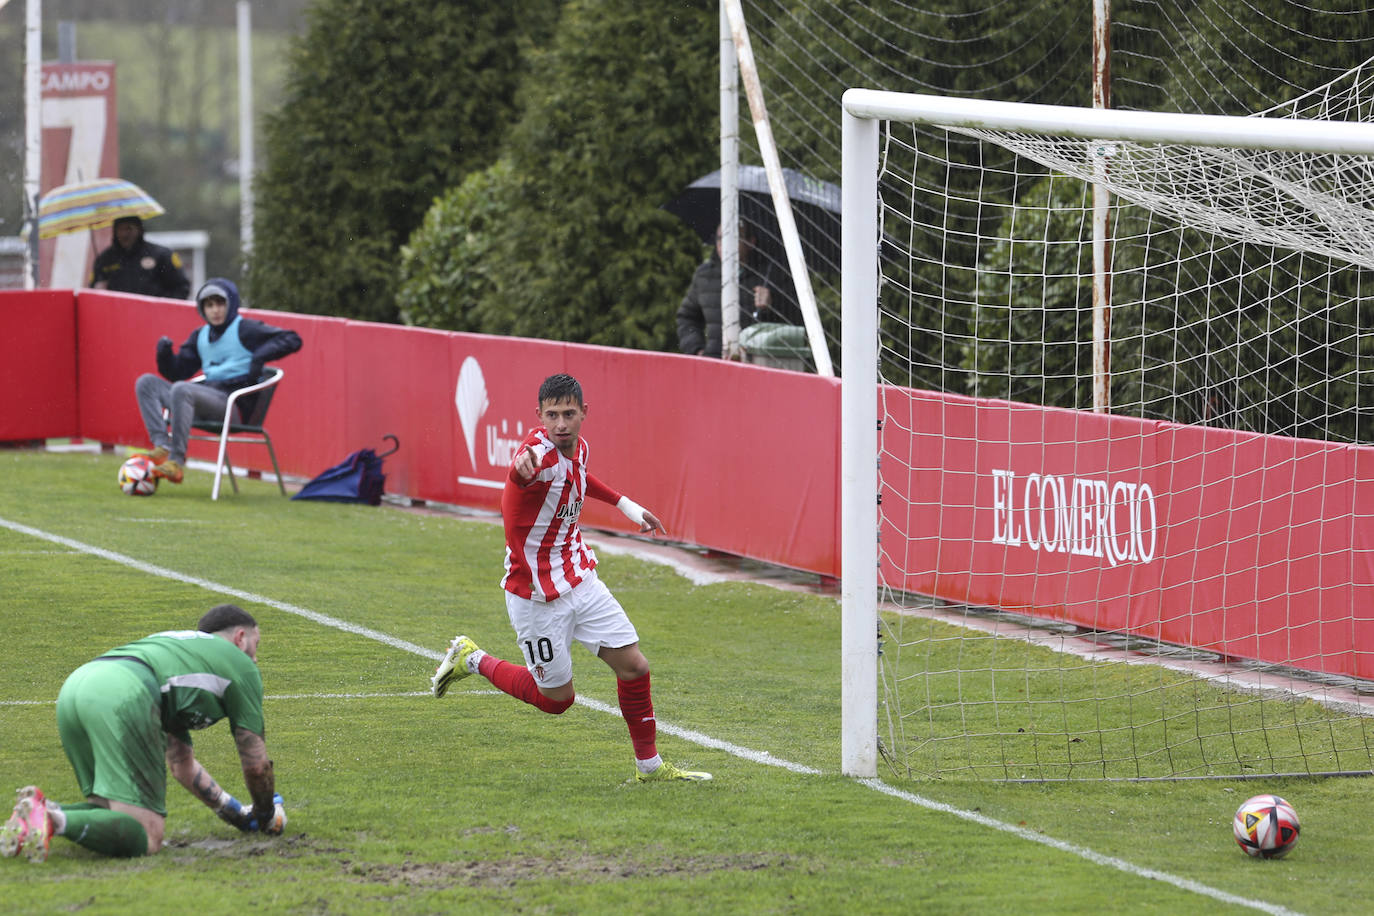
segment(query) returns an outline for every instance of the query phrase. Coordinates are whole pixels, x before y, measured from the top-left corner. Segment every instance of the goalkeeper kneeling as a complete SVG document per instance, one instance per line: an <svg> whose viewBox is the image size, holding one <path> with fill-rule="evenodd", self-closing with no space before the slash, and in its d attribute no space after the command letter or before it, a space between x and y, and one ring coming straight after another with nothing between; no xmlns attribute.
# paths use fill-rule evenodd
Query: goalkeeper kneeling
<svg viewBox="0 0 1374 916"><path fill-rule="evenodd" d="M166 770L227 823L242 831L281 835L287 819L264 742L263 687L255 659L261 633L254 618L235 604L214 607L201 618L195 630L163 631L116 648L76 669L64 682L57 699L58 728L62 744L86 801L62 806L48 799L36 785L20 789L12 815L0 830L0 856L16 856L22 851L32 863L46 860L52 836L62 836L101 855L133 857L158 853L164 841ZM222 789L195 757L189 732L228 718L251 802L247 806Z"/></svg>

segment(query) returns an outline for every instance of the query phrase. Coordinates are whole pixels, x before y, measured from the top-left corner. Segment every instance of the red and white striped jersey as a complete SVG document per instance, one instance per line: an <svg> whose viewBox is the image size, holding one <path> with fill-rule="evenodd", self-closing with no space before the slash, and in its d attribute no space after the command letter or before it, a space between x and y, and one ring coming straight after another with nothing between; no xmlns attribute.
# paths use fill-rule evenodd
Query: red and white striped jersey
<svg viewBox="0 0 1374 916"><path fill-rule="evenodd" d="M594 552L584 543L578 522L585 497L589 497L615 504L621 496L587 472L588 445L579 437L575 458L564 457L541 426L529 433L516 453L528 448L539 462L536 476L529 484L522 487L512 467L508 472L501 503L506 537L505 573L501 587L517 596L547 601L560 597L580 583L597 564Z"/></svg>

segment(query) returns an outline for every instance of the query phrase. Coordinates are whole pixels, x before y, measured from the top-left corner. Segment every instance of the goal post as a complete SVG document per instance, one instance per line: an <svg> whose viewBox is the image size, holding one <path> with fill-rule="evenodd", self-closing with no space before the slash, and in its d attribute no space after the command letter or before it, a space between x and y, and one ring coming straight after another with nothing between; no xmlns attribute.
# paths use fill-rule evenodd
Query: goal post
<svg viewBox="0 0 1374 916"><path fill-rule="evenodd" d="M1168 282L1178 296L1235 298L1224 320L1239 336L1268 301L1236 291L1259 275L1278 277L1265 296L1334 300L1353 287L1335 271L1374 268L1374 225L1368 192L1374 125L1293 118L1247 118L1051 106L854 89L844 93L842 121L842 772L875 777L881 756L899 771L1013 778L1182 778L1287 773L1367 772L1374 768L1365 718L1374 669L1374 618L1358 606L1374 593L1365 576L1374 547L1359 531L1374 514L1373 456L1355 435L1324 443L1220 419L1298 413L1314 386L1303 376L1270 396L1251 392L1263 382L1263 342L1227 340L1189 360L1160 356L1185 338L1215 336L1213 324L1153 328L1162 271L1137 252L1207 242L1290 246L1260 271L1235 254L1179 254ZM1059 265L1092 242L1060 223L1076 194L1102 176L1149 233L1120 255L1141 328L1135 369L1122 371L1141 394L1133 411L1095 418L1071 399L1078 356L1034 356L1041 375L1026 386L1015 379L1016 354L1024 347L1071 348L1080 275ZM895 126L947 132L1028 160L1024 171L988 172L935 203L915 171L881 179ZM1201 419L1151 411L1186 396L1157 389L1159 375L1200 373ZM950 230L920 262L910 253L929 229L910 213L965 210L975 231ZM939 348L934 373L886 364ZM941 311L930 327L891 310L902 306ZM993 207L972 196L1002 180L1012 187ZM1038 276L1005 267L1026 250L1039 260ZM940 166L979 168L980 154L959 152ZM1033 181L1045 184L1045 203L1032 210L1024 202ZM1312 360L1301 352L1282 372L1298 377ZM926 390L927 379L954 380L966 390ZM989 344L975 339L984 320L1000 329ZM1028 288L1040 289L1038 306L1016 310ZM899 635L896 628L922 618L920 636ZM1223 527L1229 541L1213 552L1206 541ZM1239 280L1219 276L1232 259L1241 262ZM1232 464L1213 488L1217 454ZM940 286L957 275L966 300ZM923 157L919 138L905 152L913 163ZM911 267L883 270L906 251ZM1042 393L1039 404L1020 401L1026 388ZM1334 267L1313 270L1313 258L1333 258ZM943 253L977 248L960 263ZM1197 262L1215 273L1197 281Z"/></svg>
<svg viewBox="0 0 1374 916"><path fill-rule="evenodd" d="M845 114L842 131L842 239L841 262L842 365L852 368L844 373L841 391L842 631L842 772L849 776L874 777L877 771L877 717L878 473L877 350L878 122Z"/></svg>

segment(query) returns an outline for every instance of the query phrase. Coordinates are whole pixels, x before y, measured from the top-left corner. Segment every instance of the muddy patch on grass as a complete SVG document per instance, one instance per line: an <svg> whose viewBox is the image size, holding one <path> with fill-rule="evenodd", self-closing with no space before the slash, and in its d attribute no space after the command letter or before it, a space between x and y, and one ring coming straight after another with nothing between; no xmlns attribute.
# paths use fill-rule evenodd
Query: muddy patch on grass
<svg viewBox="0 0 1374 916"><path fill-rule="evenodd" d="M694 876L723 871L751 871L789 866L791 857L777 855L701 856L669 861L631 861L582 854L554 860L535 857L432 863L409 862L395 865L353 863L345 867L349 876L364 883L440 888L451 886L487 887L510 887L524 882L554 878L593 883L664 876Z"/></svg>

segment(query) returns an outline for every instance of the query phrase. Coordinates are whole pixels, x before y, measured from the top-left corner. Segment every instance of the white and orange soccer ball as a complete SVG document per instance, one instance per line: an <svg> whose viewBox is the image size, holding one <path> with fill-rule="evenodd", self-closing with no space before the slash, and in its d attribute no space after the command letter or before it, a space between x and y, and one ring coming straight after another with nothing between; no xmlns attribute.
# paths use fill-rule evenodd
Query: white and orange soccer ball
<svg viewBox="0 0 1374 916"><path fill-rule="evenodd" d="M1234 835L1239 846L1248 856L1264 858L1279 858L1291 851L1298 839L1300 828L1298 815L1292 805L1277 795L1265 794L1255 796L1245 801L1236 812L1233 822Z"/></svg>
<svg viewBox="0 0 1374 916"><path fill-rule="evenodd" d="M143 455L136 455L126 460L119 469L118 478L120 488L125 494L137 496L151 496L156 490L159 477L154 471L154 465L148 457Z"/></svg>

